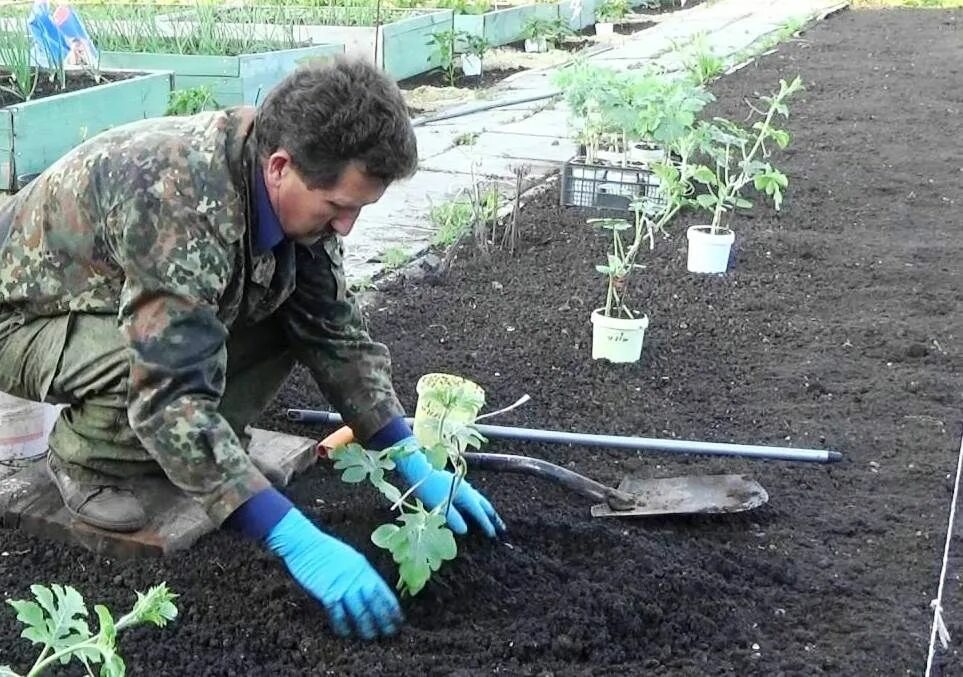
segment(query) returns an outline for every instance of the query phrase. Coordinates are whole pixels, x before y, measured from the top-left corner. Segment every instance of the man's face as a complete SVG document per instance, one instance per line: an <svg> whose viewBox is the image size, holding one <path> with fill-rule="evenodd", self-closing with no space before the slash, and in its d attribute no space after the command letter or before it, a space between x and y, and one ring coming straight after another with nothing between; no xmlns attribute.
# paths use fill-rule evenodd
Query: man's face
<svg viewBox="0 0 963 677"><path fill-rule="evenodd" d="M263 163L264 178L270 200L287 238L309 243L334 232L344 236L350 233L362 207L377 201L385 191L386 185L378 179L367 176L353 164L348 165L335 185L327 188L310 189L291 162L290 156L285 150L278 150Z"/></svg>

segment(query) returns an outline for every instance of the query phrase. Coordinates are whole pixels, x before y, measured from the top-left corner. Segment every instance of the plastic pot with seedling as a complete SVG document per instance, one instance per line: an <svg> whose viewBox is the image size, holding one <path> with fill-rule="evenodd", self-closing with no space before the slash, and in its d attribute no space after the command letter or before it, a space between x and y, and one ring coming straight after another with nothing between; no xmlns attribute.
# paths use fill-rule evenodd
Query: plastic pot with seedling
<svg viewBox="0 0 963 677"><path fill-rule="evenodd" d="M369 481L391 504L391 510L399 512L395 521L378 526L370 536L374 544L390 552L399 570L397 589L404 594L413 596L419 593L442 564L457 557L457 545L453 534L446 524L446 514L460 483L466 476L468 467L464 454L471 447L479 449L486 440L476 429L474 421L485 400L483 390L471 381L446 374L427 374L418 382L418 404L413 430L433 467L439 470L451 466L454 477L447 500L430 510L412 495L419 485L415 484L403 492L386 479L386 473L395 469L395 459L411 451L400 447L390 447L381 451L368 450L356 443L342 445L331 452L336 468L342 471L341 480L350 483Z"/></svg>
<svg viewBox="0 0 963 677"><path fill-rule="evenodd" d="M464 49L461 55L461 65L464 75L481 77L483 70L483 57L485 52L492 46L484 37L466 33L461 33L459 37L464 41Z"/></svg>
<svg viewBox="0 0 963 677"><path fill-rule="evenodd" d="M629 12L631 8L628 0L605 0L596 8L595 15L596 20L595 27L595 32L598 37L608 37L614 35L614 26L622 21Z"/></svg>
<svg viewBox="0 0 963 677"><path fill-rule="evenodd" d="M574 31L564 22L560 19L550 20L534 16L528 19L523 26L523 31L525 51L531 53L538 53L547 52L550 47L557 47L566 36L574 35Z"/></svg>
<svg viewBox="0 0 963 677"><path fill-rule="evenodd" d="M742 192L749 183L771 199L776 210L781 208L783 193L788 185L788 177L769 162L773 144L783 150L789 145L791 137L788 131L774 127L773 120L777 113L788 119L789 109L785 100L804 87L798 75L791 83L780 79L780 89L774 95L759 97L768 106L764 111L752 106L752 111L763 116L748 129L723 118L714 118L711 123L704 123L702 132L702 150L710 159L713 166L703 166L694 172L694 179L704 185L707 191L697 196L693 203L712 214L711 223L689 227L687 233L688 245L687 268L691 273L725 273L728 268L731 248L736 236L730 226L731 216L736 210L752 208L753 202L743 197Z"/></svg>
<svg viewBox="0 0 963 677"><path fill-rule="evenodd" d="M625 219L617 218L590 219L588 223L612 232L611 248L605 264L596 265L596 270L608 278L605 307L595 309L591 315L593 330L592 359L607 359L612 362L635 362L640 359L645 331L649 324L649 316L632 311L628 303L629 279L634 271L645 267L635 262L646 242L650 251L654 250L657 236L666 234L666 227L689 201L696 172L704 168L690 162L698 146L698 136L694 130L670 142L669 153L663 160L652 165L652 170L659 179L662 190L658 198L643 197L630 204L635 216L634 224ZM634 234L631 244L626 246L622 235L632 229Z"/></svg>

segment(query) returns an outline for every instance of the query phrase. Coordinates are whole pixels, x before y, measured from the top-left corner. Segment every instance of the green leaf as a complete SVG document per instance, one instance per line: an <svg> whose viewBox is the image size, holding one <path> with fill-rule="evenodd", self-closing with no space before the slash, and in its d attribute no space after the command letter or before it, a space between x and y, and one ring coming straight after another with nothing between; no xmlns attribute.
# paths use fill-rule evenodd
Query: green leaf
<svg viewBox="0 0 963 677"><path fill-rule="evenodd" d="M98 617L100 627L98 637L98 647L102 650L113 650L116 645L116 629L113 618L109 610L104 605L95 605L94 609Z"/></svg>
<svg viewBox="0 0 963 677"><path fill-rule="evenodd" d="M34 643L49 644L55 653L91 637L90 630L84 618L88 613L82 597L73 587L54 584L49 588L38 584L31 585L31 590L39 603L39 609L33 602L18 606L14 601L9 602L18 610L18 620L29 625L20 635ZM70 662L71 654L67 654L59 660L63 664Z"/></svg>
<svg viewBox="0 0 963 677"><path fill-rule="evenodd" d="M394 469L394 463L389 457L390 450L384 452L367 450L360 445L353 443L339 447L332 452L331 456L335 460L334 469L343 471L340 479L347 483L359 483L368 478L376 486L383 480L385 471Z"/></svg>
<svg viewBox="0 0 963 677"><path fill-rule="evenodd" d="M587 220L587 223L603 229L620 231L632 228L632 225L626 219L610 218L595 218Z"/></svg>
<svg viewBox="0 0 963 677"><path fill-rule="evenodd" d="M425 450L427 459L435 470L444 470L448 461L448 448L446 444L442 442L438 442Z"/></svg>
<svg viewBox="0 0 963 677"><path fill-rule="evenodd" d="M770 135L781 149L785 149L789 145L791 138L789 131L772 128L770 131Z"/></svg>
<svg viewBox="0 0 963 677"><path fill-rule="evenodd" d="M381 481L374 486L393 504L401 498L402 492L397 487L386 481Z"/></svg>
<svg viewBox="0 0 963 677"><path fill-rule="evenodd" d="M390 549L395 536L402 530L396 524L383 524L376 529L371 535L372 542L378 547L386 549Z"/></svg>
<svg viewBox="0 0 963 677"><path fill-rule="evenodd" d="M423 508L419 511L405 513L398 518L402 525L389 524L380 526L372 535L373 542L380 547L390 550L394 560L399 566L399 590L414 596L425 586L432 572L437 571L444 561L454 559L457 553L457 546L452 533L445 523L445 516L437 512L427 512Z"/></svg>
<svg viewBox="0 0 963 677"><path fill-rule="evenodd" d="M129 616L133 617L133 624L150 623L162 627L176 618L178 611L172 600L177 597L166 587L166 581L161 584L151 587L146 594L137 593L137 600Z"/></svg>
<svg viewBox="0 0 963 677"><path fill-rule="evenodd" d="M701 183L706 185L713 186L717 184L717 180L716 173L709 168L701 165L692 170L692 178Z"/></svg>
<svg viewBox="0 0 963 677"><path fill-rule="evenodd" d="M713 210L718 201L716 196L712 194L701 194L696 197L696 202L704 209L709 210Z"/></svg>
<svg viewBox="0 0 963 677"><path fill-rule="evenodd" d="M735 202L735 206L738 208L748 209L752 208L753 204L750 200L743 198L736 197Z"/></svg>

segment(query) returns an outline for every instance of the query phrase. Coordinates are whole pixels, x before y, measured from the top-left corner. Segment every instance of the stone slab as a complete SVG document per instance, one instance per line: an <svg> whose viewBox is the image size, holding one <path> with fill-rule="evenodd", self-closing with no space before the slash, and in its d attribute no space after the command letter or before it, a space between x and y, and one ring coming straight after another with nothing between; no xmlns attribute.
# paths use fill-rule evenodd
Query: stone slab
<svg viewBox="0 0 963 677"><path fill-rule="evenodd" d="M39 460L0 480L0 523L4 527L18 530L59 542L80 545L94 552L118 558L153 557L165 555L188 548L201 537L214 530L214 526L196 503L162 476L133 479L129 484L143 503L151 521L141 531L130 533L117 533L96 528L73 519L64 506L58 490L47 474L45 461ZM316 461L316 440L260 429L251 429L252 438L249 448L252 459L276 486L285 486L294 475L309 468Z"/></svg>

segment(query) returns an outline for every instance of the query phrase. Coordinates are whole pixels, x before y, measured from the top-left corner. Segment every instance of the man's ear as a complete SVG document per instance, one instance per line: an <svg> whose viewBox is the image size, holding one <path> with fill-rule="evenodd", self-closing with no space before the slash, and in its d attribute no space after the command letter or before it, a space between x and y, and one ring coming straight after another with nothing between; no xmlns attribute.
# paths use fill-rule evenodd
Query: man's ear
<svg viewBox="0 0 963 677"><path fill-rule="evenodd" d="M275 187L279 184L284 175L290 170L291 158L290 154L284 149L278 149L268 157L264 164L265 178L267 185Z"/></svg>

